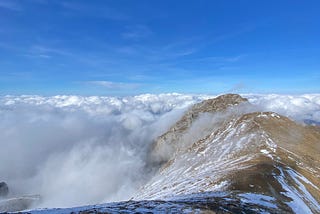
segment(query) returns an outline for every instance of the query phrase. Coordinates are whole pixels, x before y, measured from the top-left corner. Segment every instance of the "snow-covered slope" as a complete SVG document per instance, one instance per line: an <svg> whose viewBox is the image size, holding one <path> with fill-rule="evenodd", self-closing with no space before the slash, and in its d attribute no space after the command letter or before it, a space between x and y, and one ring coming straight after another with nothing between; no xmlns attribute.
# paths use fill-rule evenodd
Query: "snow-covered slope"
<svg viewBox="0 0 320 214"><path fill-rule="evenodd" d="M274 207L287 211L311 213L312 212L320 212L319 198L320 199L319 183L320 173L320 133L316 128L299 125L287 118L272 112L259 112L240 114L244 109L240 107L235 111L237 107L233 106L233 110L221 109L212 112L215 119L219 113L225 117L216 128L212 127L212 132L191 143L182 140L184 135L190 135L191 123L197 124L195 120L189 123L186 129L180 130L180 120L165 134L159 137L155 143L153 154L158 152L163 153L162 147L167 144L171 148L171 144L177 145L173 153L169 151L171 156L149 183L142 188L134 198L135 200L148 199L161 199L166 200L174 198L178 195L223 191L242 196L247 202L254 203L260 198L266 197L268 202ZM236 95L225 95L218 98L220 102L234 98ZM175 131L179 132L174 135L180 137L171 137ZM207 101L202 104L212 103ZM207 125L217 125L217 123Z"/></svg>

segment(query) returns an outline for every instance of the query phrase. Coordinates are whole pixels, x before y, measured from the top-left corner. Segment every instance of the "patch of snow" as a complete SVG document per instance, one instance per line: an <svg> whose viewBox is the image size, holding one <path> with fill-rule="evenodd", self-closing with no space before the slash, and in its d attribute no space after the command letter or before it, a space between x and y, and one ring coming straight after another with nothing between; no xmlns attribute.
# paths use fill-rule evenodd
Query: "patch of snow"
<svg viewBox="0 0 320 214"><path fill-rule="evenodd" d="M268 115L261 112L257 117L260 118L268 118Z"/></svg>
<svg viewBox="0 0 320 214"><path fill-rule="evenodd" d="M282 186L285 191L285 192L282 193L293 200L285 203L295 212L293 213L308 213L312 214L313 213L309 207L310 206L315 210L320 213L320 205L313 197L305 187L298 179L304 180L308 180L307 179L290 168L283 170L282 168L278 167L278 168L280 172L280 176L277 177ZM297 185L297 189L294 185L288 185L286 174L289 175L290 178L294 180ZM310 181L307 183L311 183Z"/></svg>
<svg viewBox="0 0 320 214"><path fill-rule="evenodd" d="M274 117L275 117L279 119L280 117L278 114L274 113L272 113L271 116Z"/></svg>
<svg viewBox="0 0 320 214"><path fill-rule="evenodd" d="M264 195L252 193L242 193L244 194L239 194L240 197L242 202L246 203L250 203L263 206L263 207L274 208L276 209L277 207L274 202L276 201L276 199L272 197Z"/></svg>

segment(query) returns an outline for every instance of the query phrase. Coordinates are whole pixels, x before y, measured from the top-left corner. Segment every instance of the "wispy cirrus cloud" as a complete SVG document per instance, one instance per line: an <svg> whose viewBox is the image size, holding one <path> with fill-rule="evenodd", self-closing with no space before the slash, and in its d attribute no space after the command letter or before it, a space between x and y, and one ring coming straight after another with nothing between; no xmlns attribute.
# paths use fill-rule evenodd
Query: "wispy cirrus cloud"
<svg viewBox="0 0 320 214"><path fill-rule="evenodd" d="M0 9L3 8L1 9L6 9L14 11L18 11L22 10L22 8L21 4L16 1L12 0L0 0Z"/></svg>
<svg viewBox="0 0 320 214"><path fill-rule="evenodd" d="M101 5L84 3L83 2L63 1L60 5L67 10L75 12L76 16L77 15L96 16L97 17L118 21L128 20L130 17L126 14L116 9L111 7L104 4Z"/></svg>
<svg viewBox="0 0 320 214"><path fill-rule="evenodd" d="M62 49L49 47L41 45L34 45L30 48L29 52L32 53L41 55L45 55L54 54L68 56L72 55L71 53L67 51Z"/></svg>
<svg viewBox="0 0 320 214"><path fill-rule="evenodd" d="M92 85L98 86L113 90L131 90L139 88L141 85L142 84L132 83L117 82L107 81L88 81L85 83Z"/></svg>
<svg viewBox="0 0 320 214"><path fill-rule="evenodd" d="M49 46L39 45L31 45L26 52L23 48L19 51L23 53L21 55L29 58L33 58L48 59L55 57L54 56L73 57L74 55L74 54L70 52L60 48L53 48ZM1 48L1 43L0 46Z"/></svg>
<svg viewBox="0 0 320 214"><path fill-rule="evenodd" d="M208 56L197 58L195 58L184 60L184 62L191 62L208 63L212 62L221 63L232 63L240 61L246 57L248 56L245 54L238 54L240 55L226 56Z"/></svg>
<svg viewBox="0 0 320 214"><path fill-rule="evenodd" d="M199 50L196 46L188 42L184 43L174 41L167 42L155 45L137 44L128 44L130 45L116 47L115 50L117 53L122 54L127 57L137 57L146 62L163 62L170 61L189 56L198 52ZM132 34L132 38L134 38L133 36ZM139 38L142 39L142 37Z"/></svg>
<svg viewBox="0 0 320 214"><path fill-rule="evenodd" d="M139 40L145 38L149 36L153 33L150 28L145 25L131 25L133 26L128 26L126 27L126 31L121 34L122 38L130 40Z"/></svg>
<svg viewBox="0 0 320 214"><path fill-rule="evenodd" d="M48 59L52 58L52 56L44 54L33 55L31 54L24 54L22 55L28 57L33 58L37 58Z"/></svg>

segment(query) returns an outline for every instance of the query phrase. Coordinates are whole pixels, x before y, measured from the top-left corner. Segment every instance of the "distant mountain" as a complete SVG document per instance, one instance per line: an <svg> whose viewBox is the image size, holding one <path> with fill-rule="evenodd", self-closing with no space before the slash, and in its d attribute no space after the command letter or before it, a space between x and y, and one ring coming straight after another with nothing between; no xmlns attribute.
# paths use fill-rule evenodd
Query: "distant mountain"
<svg viewBox="0 0 320 214"><path fill-rule="evenodd" d="M150 149L149 159L149 166L159 169L151 179L130 201L74 208L44 210L49 213L59 213L82 212L88 213L137 212L171 212L175 213L188 212L203 212L212 211L218 213L320 213L320 127L296 123L288 118L273 112L256 112L247 99L235 94L228 94L196 104L177 122L166 132L155 140ZM31 213L42 213L42 209Z"/></svg>

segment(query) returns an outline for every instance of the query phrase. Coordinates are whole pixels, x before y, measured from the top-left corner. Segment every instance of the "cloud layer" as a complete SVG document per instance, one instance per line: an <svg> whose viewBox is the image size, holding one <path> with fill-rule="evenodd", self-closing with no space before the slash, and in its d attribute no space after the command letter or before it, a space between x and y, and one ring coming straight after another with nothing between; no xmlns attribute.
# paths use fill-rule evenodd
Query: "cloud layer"
<svg viewBox="0 0 320 214"><path fill-rule="evenodd" d="M163 94L161 95L145 95L125 98L109 97L56 96L52 97L28 96L8 96L0 98L0 179L7 182L11 191L11 196L30 194L40 194L43 198L43 203L39 206L72 206L76 205L128 199L147 177L144 171L146 151L147 147L154 137L160 134L181 115L186 107L207 97L197 96L173 94Z"/></svg>
<svg viewBox="0 0 320 214"><path fill-rule="evenodd" d="M250 102L260 108L264 111L273 111L288 117L299 122L309 121L310 122L312 121L316 123L320 123L320 94L315 94L293 95L287 95L270 94L266 95L243 95L248 98Z"/></svg>
<svg viewBox="0 0 320 214"><path fill-rule="evenodd" d="M150 94L128 97L109 97L55 96L51 97L33 96L5 96L0 98L0 181L6 181L11 191L11 196L31 194L39 194L43 197L41 207L71 206L129 199L148 178L145 159L148 147L154 138L166 131L183 113L189 105L214 96L200 95L186 95L173 93L156 95ZM274 111L292 118L298 121L309 121L320 122L320 94L309 94L300 96L278 95L244 95L260 110Z"/></svg>

